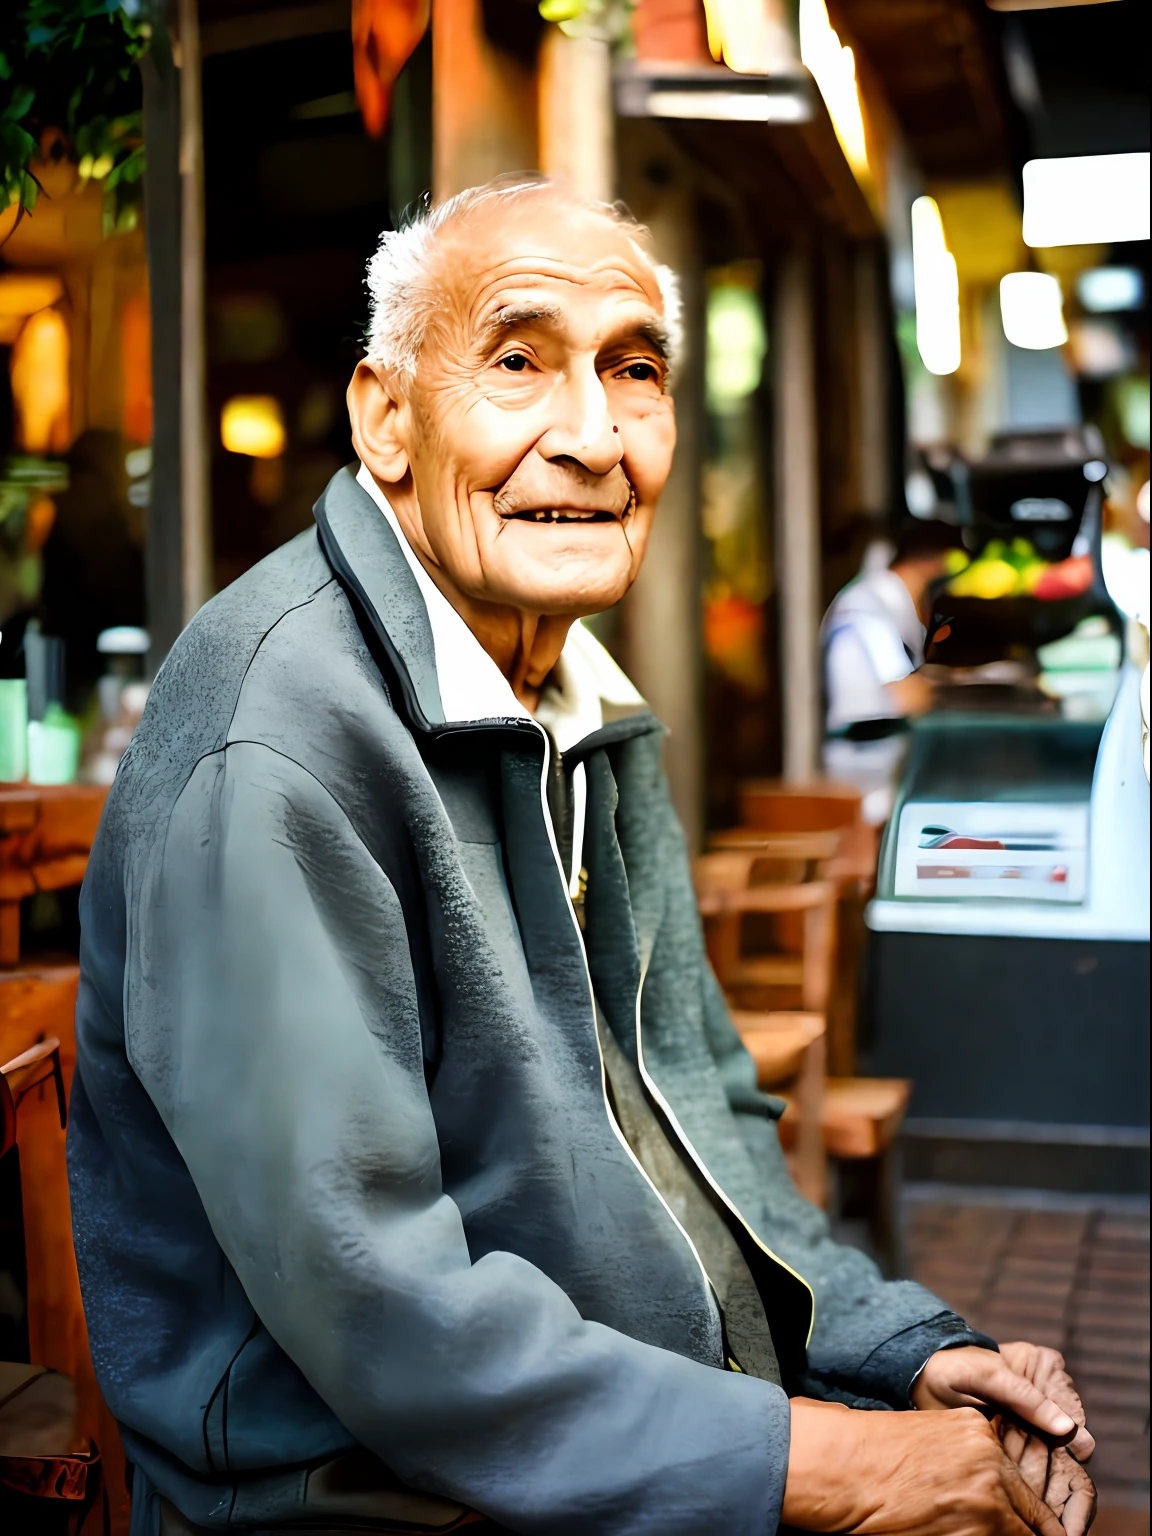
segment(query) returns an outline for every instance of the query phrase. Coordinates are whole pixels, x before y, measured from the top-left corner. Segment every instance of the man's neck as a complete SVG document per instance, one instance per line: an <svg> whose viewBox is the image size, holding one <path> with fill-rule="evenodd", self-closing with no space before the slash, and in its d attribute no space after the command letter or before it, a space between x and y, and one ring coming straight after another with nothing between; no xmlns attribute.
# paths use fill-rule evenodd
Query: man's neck
<svg viewBox="0 0 1152 1536"><path fill-rule="evenodd" d="M909 593L921 622L927 627L929 616L928 611L929 589L934 573L934 567L926 563L914 561L894 564L890 567L892 573L899 578Z"/></svg>
<svg viewBox="0 0 1152 1536"><path fill-rule="evenodd" d="M561 654L574 619L530 613L508 606L480 602L461 592L441 566L430 559L419 543L413 543L413 549L430 577L507 680L518 701L534 714L542 690Z"/></svg>

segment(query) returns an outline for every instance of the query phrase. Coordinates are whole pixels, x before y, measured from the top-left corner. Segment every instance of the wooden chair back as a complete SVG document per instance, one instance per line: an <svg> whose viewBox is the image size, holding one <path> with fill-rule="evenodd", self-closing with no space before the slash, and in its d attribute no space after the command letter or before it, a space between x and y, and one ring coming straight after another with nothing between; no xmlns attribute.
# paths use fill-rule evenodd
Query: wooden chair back
<svg viewBox="0 0 1152 1536"><path fill-rule="evenodd" d="M856 787L830 780L819 780L803 783L771 779L745 781L739 788L740 819L742 826L773 832L809 832L835 830L850 826L862 820L862 794Z"/></svg>

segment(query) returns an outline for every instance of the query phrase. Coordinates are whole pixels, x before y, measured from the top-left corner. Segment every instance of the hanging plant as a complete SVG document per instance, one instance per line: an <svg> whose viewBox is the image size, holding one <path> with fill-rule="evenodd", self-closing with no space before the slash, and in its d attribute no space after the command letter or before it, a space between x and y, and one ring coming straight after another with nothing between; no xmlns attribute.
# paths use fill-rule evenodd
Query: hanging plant
<svg viewBox="0 0 1152 1536"><path fill-rule="evenodd" d="M104 192L104 234L134 227L139 214L144 156L137 63L150 46L152 28L144 0L27 0L0 16L0 210L18 206L15 224L32 212L43 189L34 167L49 149L54 158L70 157L77 163L81 182L94 181Z"/></svg>

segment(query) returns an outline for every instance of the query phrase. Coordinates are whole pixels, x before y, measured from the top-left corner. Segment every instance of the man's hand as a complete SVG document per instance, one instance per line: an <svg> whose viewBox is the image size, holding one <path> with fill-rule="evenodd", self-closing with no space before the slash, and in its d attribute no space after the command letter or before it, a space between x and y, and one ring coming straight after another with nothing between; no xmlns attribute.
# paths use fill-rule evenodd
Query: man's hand
<svg viewBox="0 0 1152 1536"><path fill-rule="evenodd" d="M906 677L886 685L887 690L902 715L913 717L926 713L932 706L935 695L935 688L932 682L918 672L913 672Z"/></svg>
<svg viewBox="0 0 1152 1536"><path fill-rule="evenodd" d="M791 1442L781 1524L807 1530L869 1536L1029 1536L1065 1536L1058 1517L1032 1490L1003 1449L992 1425L979 1412L968 1410L937 1414L866 1412L797 1397L791 1401Z"/></svg>
<svg viewBox="0 0 1152 1536"><path fill-rule="evenodd" d="M1002 1345L1000 1354L974 1347L939 1352L931 1357L912 1390L916 1408L931 1409L979 1406L998 1414L997 1423L1004 1450L1030 1488L1059 1516L1066 1536L1084 1536L1095 1516L1096 1494L1092 1480L1078 1463L1090 1457L1096 1445L1086 1426L1084 1409L1059 1352L1024 1342Z"/></svg>
<svg viewBox="0 0 1152 1536"><path fill-rule="evenodd" d="M911 1391L914 1406L920 1410L978 1407L1022 1421L1059 1443L1065 1443L1076 1460L1084 1461L1093 1453L1095 1442L1086 1429L1083 1407L1058 1352L1026 1343L1001 1345L1000 1353L974 1346L939 1351L929 1359Z"/></svg>

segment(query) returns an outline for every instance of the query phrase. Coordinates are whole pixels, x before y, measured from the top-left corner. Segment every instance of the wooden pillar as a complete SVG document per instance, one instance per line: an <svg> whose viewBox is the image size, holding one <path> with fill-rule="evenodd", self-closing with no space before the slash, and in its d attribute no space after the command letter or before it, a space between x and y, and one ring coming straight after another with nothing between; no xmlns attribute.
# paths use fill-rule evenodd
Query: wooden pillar
<svg viewBox="0 0 1152 1536"><path fill-rule="evenodd" d="M785 253L777 268L771 351L774 358L775 517L783 727L783 774L787 780L804 781L817 772L821 726L821 682L818 635L819 621L820 519L817 418L811 261L809 253L795 247Z"/></svg>
<svg viewBox="0 0 1152 1536"><path fill-rule="evenodd" d="M547 174L564 181L581 196L610 203L615 195L615 159L611 53L608 40L589 35L569 37L556 26L548 27L540 51L540 93L539 130L540 168Z"/></svg>
<svg viewBox="0 0 1152 1536"><path fill-rule="evenodd" d="M169 14L173 45L172 58L160 45L142 60L144 126L147 145L144 197L152 334L153 438L152 494L148 512L145 566L148 625L151 637L150 670L155 673L177 636L211 591L211 530L208 473L208 431L205 386L203 160L199 37L195 0L180 0Z"/></svg>
<svg viewBox="0 0 1152 1536"><path fill-rule="evenodd" d="M700 489L702 463L704 292L702 267L695 237L694 205L689 187L673 184L638 208L652 232L655 255L679 274L684 302L684 352L674 385L678 439L672 471L658 509L644 564L633 588L620 607L618 652L623 666L670 733L664 750L673 801L692 851L698 850L702 840L704 789Z"/></svg>
<svg viewBox="0 0 1152 1536"><path fill-rule="evenodd" d="M179 0L180 80L180 149L181 377L180 386L182 618L186 625L212 592L212 542L206 385L204 160L202 114L202 78L198 0Z"/></svg>
<svg viewBox="0 0 1152 1536"><path fill-rule="evenodd" d="M147 146L144 182L144 206L152 333L153 441L152 491L147 516L145 559L146 608L151 644L148 669L155 674L183 625L180 450L181 424L180 372L181 304L179 72L158 48L142 59L144 133Z"/></svg>
<svg viewBox="0 0 1152 1536"><path fill-rule="evenodd" d="M484 35L481 0L436 0L432 7L433 61L433 192L436 203L505 172L534 169L537 164L536 85L533 76L513 59L492 46Z"/></svg>
<svg viewBox="0 0 1152 1536"><path fill-rule="evenodd" d="M889 355L891 347L885 290L879 266L884 258L882 248L862 243L854 251L858 405L856 431L857 498L859 510L877 519L887 515L891 496L891 441Z"/></svg>

